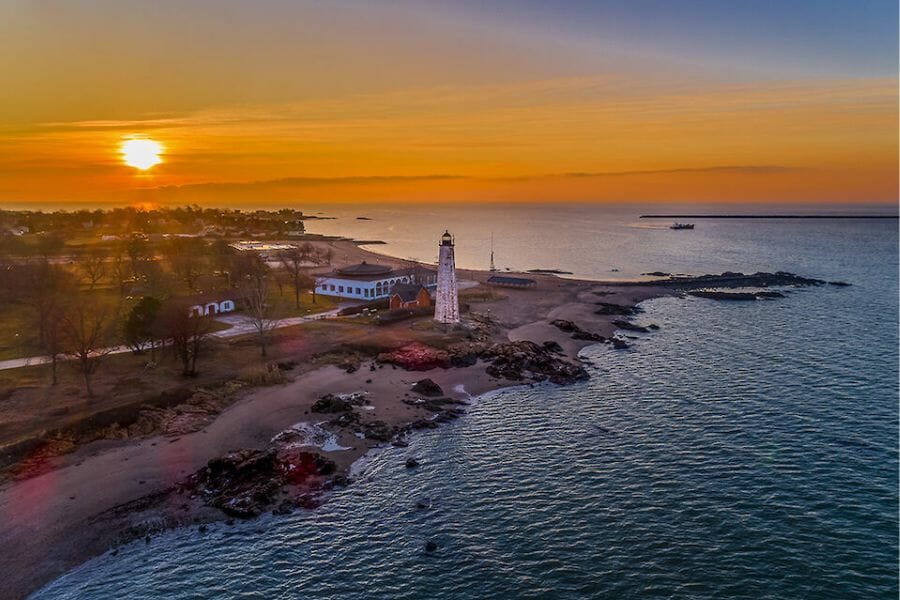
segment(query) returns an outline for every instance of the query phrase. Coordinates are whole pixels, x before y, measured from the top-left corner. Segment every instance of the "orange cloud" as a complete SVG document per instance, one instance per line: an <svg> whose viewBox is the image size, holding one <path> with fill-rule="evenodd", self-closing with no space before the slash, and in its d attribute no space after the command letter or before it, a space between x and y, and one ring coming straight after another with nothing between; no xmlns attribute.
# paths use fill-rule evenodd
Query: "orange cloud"
<svg viewBox="0 0 900 600"><path fill-rule="evenodd" d="M286 104L223 107L130 120L57 121L0 130L0 198L19 201L190 202L205 203L372 200L479 200L895 202L898 195L897 80L893 78L727 85L701 80L643 79L609 76L470 86L425 88ZM117 149L123 135L148 134L166 144L165 163L139 175L121 164Z"/></svg>

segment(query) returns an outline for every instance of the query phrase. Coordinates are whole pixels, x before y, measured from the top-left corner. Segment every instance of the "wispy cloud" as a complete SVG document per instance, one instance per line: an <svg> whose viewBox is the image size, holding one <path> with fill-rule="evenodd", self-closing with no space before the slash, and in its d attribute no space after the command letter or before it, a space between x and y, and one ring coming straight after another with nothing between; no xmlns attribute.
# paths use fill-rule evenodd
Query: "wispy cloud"
<svg viewBox="0 0 900 600"><path fill-rule="evenodd" d="M803 169L796 167L773 165L738 165L736 166L716 166L692 168L679 168L663 169L593 172L576 172L564 173L556 176L571 178L583 178L629 176L662 175L693 174L714 173L756 175L770 175L795 172Z"/></svg>

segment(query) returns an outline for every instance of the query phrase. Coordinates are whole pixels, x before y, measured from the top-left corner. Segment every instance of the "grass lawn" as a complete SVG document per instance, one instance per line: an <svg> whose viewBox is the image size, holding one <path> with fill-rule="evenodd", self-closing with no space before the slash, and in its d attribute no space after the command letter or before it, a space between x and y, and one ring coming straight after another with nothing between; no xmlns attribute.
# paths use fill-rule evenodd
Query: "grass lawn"
<svg viewBox="0 0 900 600"><path fill-rule="evenodd" d="M5 360L30 355L36 352L35 347L37 343L37 333L25 307L9 307L0 314L0 360Z"/></svg>

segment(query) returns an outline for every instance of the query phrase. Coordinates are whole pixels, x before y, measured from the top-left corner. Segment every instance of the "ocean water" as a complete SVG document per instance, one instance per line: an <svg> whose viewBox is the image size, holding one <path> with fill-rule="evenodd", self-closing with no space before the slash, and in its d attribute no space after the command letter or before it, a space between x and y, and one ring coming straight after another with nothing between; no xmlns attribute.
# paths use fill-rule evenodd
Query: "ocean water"
<svg viewBox="0 0 900 600"><path fill-rule="evenodd" d="M699 221L693 233L648 228L630 213L577 207L568 212L522 213L502 220L491 209L469 227L462 221L452 223L463 265L483 267L483 252L462 250L492 230L503 231L503 260L521 268L562 267L588 277L631 276L652 270L697 273L725 270L787 270L808 276L850 281L853 286L799 289L778 300L735 304L695 298L650 300L637 321L662 326L624 352L597 345L584 350L592 377L587 383L564 387L544 385L499 391L479 399L464 419L415 437L408 449L386 448L361 467L355 483L317 510L198 531L174 531L93 560L35 594L34 598L429 598L898 598L898 244L897 221ZM378 249L426 259L434 222L415 230L399 216L393 239L386 225L378 237L392 243ZM410 471L402 463L415 455L423 465ZM438 543L431 555L422 549L428 539ZM421 510L415 503L427 496L432 506ZM342 220L312 223L337 226Z"/></svg>

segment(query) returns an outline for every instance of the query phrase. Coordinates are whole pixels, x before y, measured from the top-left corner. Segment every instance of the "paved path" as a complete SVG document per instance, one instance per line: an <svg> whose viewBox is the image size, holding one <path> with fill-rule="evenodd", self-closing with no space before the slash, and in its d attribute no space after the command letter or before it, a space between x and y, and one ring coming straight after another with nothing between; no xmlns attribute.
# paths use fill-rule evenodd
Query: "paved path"
<svg viewBox="0 0 900 600"><path fill-rule="evenodd" d="M217 317L217 321L231 325L230 328L215 332L210 335L220 338L228 338L255 333L255 329L251 319L243 315L230 315ZM34 356L0 361L0 370L4 370L46 364L51 361L47 356ZM341 307L332 310L304 316L287 318L279 320L276 328L287 327L315 320L335 317ZM109 354L116 354L130 352L131 348L124 346L116 346L111 349ZM59 357L59 361L70 360L65 357Z"/></svg>

